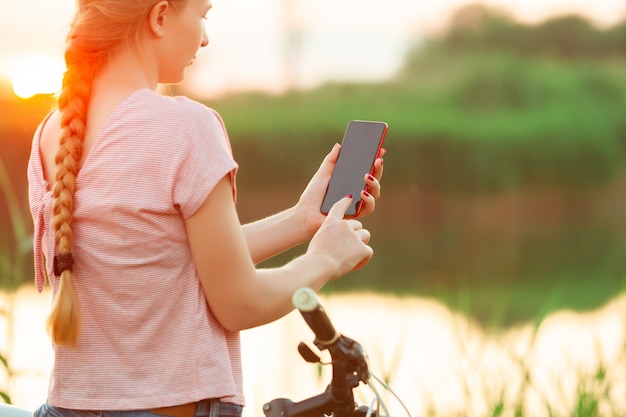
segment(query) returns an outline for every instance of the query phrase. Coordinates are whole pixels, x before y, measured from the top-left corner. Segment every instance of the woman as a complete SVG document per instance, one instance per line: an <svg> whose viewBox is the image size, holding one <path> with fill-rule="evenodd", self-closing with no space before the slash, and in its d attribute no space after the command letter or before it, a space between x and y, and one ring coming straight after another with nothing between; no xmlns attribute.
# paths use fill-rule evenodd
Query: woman
<svg viewBox="0 0 626 417"><path fill-rule="evenodd" d="M34 415L39 416L177 416L240 415L244 404L238 331L273 321L291 311L291 294L302 285L320 289L324 284L366 264L372 256L368 232L357 219L343 220L351 196L341 199L326 217L320 214L321 201L339 151L339 144L330 152L293 208L241 227L235 207L235 173L237 168L222 121L215 111L184 97L165 97L156 93L158 83L180 83L199 48L209 44L203 20L211 7L211 0L80 0L68 36L65 56L67 69L56 109L44 120L35 135L28 169L31 211L33 218L36 283L40 292L47 276L53 289L54 301L48 325L56 352L47 401ZM310 238L306 253L280 268L260 269L254 265ZM370 193L363 192L363 216L372 212L379 194L382 158L376 159L374 176L364 173Z"/></svg>

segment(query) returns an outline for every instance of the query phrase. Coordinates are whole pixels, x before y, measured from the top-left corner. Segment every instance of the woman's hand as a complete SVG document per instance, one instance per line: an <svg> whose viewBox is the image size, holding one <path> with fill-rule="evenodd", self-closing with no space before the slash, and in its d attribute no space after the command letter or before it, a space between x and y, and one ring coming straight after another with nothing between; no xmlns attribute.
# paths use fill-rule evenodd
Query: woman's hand
<svg viewBox="0 0 626 417"><path fill-rule="evenodd" d="M312 236L320 227L326 217L320 210L325 193L338 157L341 146L337 143L325 158L305 189L295 207L296 211L296 217L301 224L305 225L308 234ZM380 180L383 173L383 157L385 153L385 149L383 148L374 163L374 167L373 174L364 173L364 179L368 190L361 193L362 203L362 207L359 215L353 218L359 219L371 214L375 209L376 199L380 198L381 192Z"/></svg>
<svg viewBox="0 0 626 417"><path fill-rule="evenodd" d="M368 263L373 255L373 251L369 245L370 231L362 227L361 221L354 219L344 219L345 213L351 203L352 197L347 196L335 203L311 240L307 250L307 254L317 255L330 260L336 272L332 278L336 279L353 270L357 270Z"/></svg>

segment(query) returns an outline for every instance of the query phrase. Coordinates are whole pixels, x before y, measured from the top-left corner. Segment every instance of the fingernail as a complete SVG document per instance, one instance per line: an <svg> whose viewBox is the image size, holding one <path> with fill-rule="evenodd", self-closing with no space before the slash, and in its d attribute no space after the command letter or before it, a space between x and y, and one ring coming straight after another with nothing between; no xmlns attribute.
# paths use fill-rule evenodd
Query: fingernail
<svg viewBox="0 0 626 417"><path fill-rule="evenodd" d="M372 195L367 191L364 190L363 193L366 194L364 195L368 197Z"/></svg>
<svg viewBox="0 0 626 417"><path fill-rule="evenodd" d="M350 198L354 197L353 196L352 194L349 194L345 197Z"/></svg>
<svg viewBox="0 0 626 417"><path fill-rule="evenodd" d="M373 181L376 179L370 174L369 173L367 178L371 181Z"/></svg>

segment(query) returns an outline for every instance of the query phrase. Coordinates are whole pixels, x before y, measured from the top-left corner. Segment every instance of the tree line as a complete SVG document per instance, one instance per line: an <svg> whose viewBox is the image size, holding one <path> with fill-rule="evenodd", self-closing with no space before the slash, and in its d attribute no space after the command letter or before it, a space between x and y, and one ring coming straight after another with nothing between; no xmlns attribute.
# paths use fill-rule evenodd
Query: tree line
<svg viewBox="0 0 626 417"><path fill-rule="evenodd" d="M427 40L427 49L444 49L451 52L468 50L487 52L509 51L528 56L570 60L616 58L624 58L626 54L626 18L607 28L599 28L587 17L575 14L554 17L537 24L526 24L518 22L508 11L482 5L470 5L457 10L451 17L448 28L444 33ZM410 70L412 61L423 52L423 48L417 46L409 55L406 68Z"/></svg>

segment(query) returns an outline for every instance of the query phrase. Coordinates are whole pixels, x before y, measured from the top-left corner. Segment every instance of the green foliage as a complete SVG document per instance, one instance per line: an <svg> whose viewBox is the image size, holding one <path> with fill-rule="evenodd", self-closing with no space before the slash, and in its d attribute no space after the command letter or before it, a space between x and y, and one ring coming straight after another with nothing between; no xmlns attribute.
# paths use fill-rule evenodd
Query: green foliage
<svg viewBox="0 0 626 417"><path fill-rule="evenodd" d="M8 377L10 379L13 373L9 364L7 357L0 353L0 364L2 365L0 368ZM7 404L11 404L12 402L10 395L6 392L0 389L0 398ZM2 314L7 315L8 313L3 311Z"/></svg>
<svg viewBox="0 0 626 417"><path fill-rule="evenodd" d="M330 144L341 139L347 121L351 119L387 120L390 127L387 144L398 173L397 181L455 193L490 193L530 186L557 186L569 189L578 189L609 183L624 169L626 157L626 79L622 76L626 68L626 58L595 58L591 60L565 60L539 54L528 56L514 49L479 48L459 50L443 42L417 49L411 56L403 73L396 79L386 83L373 85L327 85L314 91L292 92L283 96L249 95L226 98L219 103L208 103L219 108L227 123L234 144L244 149L254 143L269 142L281 147L312 147L324 142ZM295 159L292 164L297 167L302 161ZM302 156L311 154L303 149Z"/></svg>
<svg viewBox="0 0 626 417"><path fill-rule="evenodd" d="M606 29L598 29L585 17L578 15L569 15L556 17L535 25L528 25L517 22L506 11L474 3L460 9L450 19L449 30L440 36L429 40L431 44L437 47L455 52L471 50L475 52L496 51L514 51L520 55L528 57L547 56L551 58L571 60L622 57L626 54L626 21ZM419 55L419 51L414 51L413 56ZM408 62L412 62L410 56Z"/></svg>
<svg viewBox="0 0 626 417"><path fill-rule="evenodd" d="M0 392L0 398L7 404L11 404L11 399L9 395L1 391Z"/></svg>
<svg viewBox="0 0 626 417"><path fill-rule="evenodd" d="M27 262L31 259L29 255L32 253L32 233L30 230L30 219L24 211L19 202L8 172L5 167L2 160L0 158L0 196L3 196L8 208L12 233L12 239L8 241L9 247L0 247L0 288L14 290L26 281ZM2 243L7 244L7 240ZM9 236L5 235L5 239Z"/></svg>
<svg viewBox="0 0 626 417"><path fill-rule="evenodd" d="M28 219L22 210L8 173L1 159L0 162L0 195L3 195L7 204L11 222L12 236L12 248L0 248L0 287L4 290L15 290L27 280L26 265L32 252L32 237L30 233ZM4 370L9 380L13 377L13 372L5 355L0 354L0 369ZM9 323L12 319L12 303L7 307L3 307L0 311L0 316L4 316ZM6 404L11 404L11 397L7 392L0 390L0 397ZM11 339L10 323L7 327L7 340Z"/></svg>

